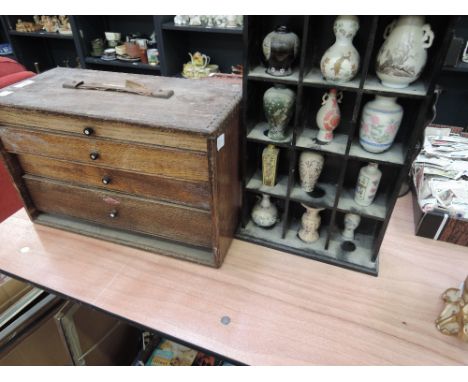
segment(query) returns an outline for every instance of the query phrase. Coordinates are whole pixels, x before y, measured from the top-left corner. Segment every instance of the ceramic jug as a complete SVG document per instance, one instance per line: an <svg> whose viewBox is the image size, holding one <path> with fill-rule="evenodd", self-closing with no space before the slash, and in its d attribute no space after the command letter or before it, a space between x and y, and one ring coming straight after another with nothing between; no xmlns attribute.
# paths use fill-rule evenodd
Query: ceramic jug
<svg viewBox="0 0 468 382"><path fill-rule="evenodd" d="M317 241L319 238L318 228L320 227L321 219L319 212L325 209L323 208L314 208L301 203L301 205L307 210L302 216L301 221L302 225L298 232L299 238L305 242L310 243Z"/></svg>
<svg viewBox="0 0 468 382"><path fill-rule="evenodd" d="M389 97L377 95L374 100L369 102L364 106L361 119L359 134L360 145L367 151L374 153L380 153L385 151L391 147L399 129L403 116L403 107L396 102L396 97Z"/></svg>
<svg viewBox="0 0 468 382"><path fill-rule="evenodd" d="M278 220L278 212L277 208L270 200L270 196L262 193L262 199L257 202L254 207L251 214L253 222L257 225L261 227L268 228L274 226Z"/></svg>
<svg viewBox="0 0 468 382"><path fill-rule="evenodd" d="M304 151L300 154L299 163L299 173L300 177L301 187L305 192L309 193L314 191L315 186L318 179L322 170L324 162L324 158L321 154L313 152L308 151Z"/></svg>
<svg viewBox="0 0 468 382"><path fill-rule="evenodd" d="M381 171L376 163L370 163L366 166L360 169L357 185L355 191L355 195L354 199L357 204L367 207L371 205L375 197L380 181L382 175Z"/></svg>
<svg viewBox="0 0 468 382"><path fill-rule="evenodd" d="M355 77L359 69L360 57L359 53L354 46L352 41L359 28L359 19L355 16L338 16L334 23L334 32L336 39L335 43L325 52L321 59L320 67L323 77L327 80L342 82L350 81Z"/></svg>
<svg viewBox="0 0 468 382"><path fill-rule="evenodd" d="M426 63L427 59L427 49L431 47L434 38L434 34L429 24L425 24L425 20L424 16L400 16L398 20L395 20L385 28L384 37L385 41L379 51L377 56L376 65L376 72L383 85L392 88L404 88L419 78Z"/></svg>
<svg viewBox="0 0 468 382"><path fill-rule="evenodd" d="M359 215L351 213L347 213L344 217L344 229L342 232L342 237L347 240L354 240L354 233L355 229L359 226L361 219Z"/></svg>
<svg viewBox="0 0 468 382"><path fill-rule="evenodd" d="M341 115L340 110L338 103L340 103L342 99L342 92L337 93L336 89L330 89L329 92L324 94L322 98L322 105L318 112L316 116L316 121L319 131L317 136L317 140L321 143L330 143L333 139L333 132L339 124Z"/></svg>
<svg viewBox="0 0 468 382"><path fill-rule="evenodd" d="M268 137L274 140L282 140L286 138L284 134L287 126L292 116L295 102L295 93L284 85L280 84L276 84L264 93L263 100L264 112L269 126Z"/></svg>
<svg viewBox="0 0 468 382"><path fill-rule="evenodd" d="M268 65L266 72L271 75L279 77L291 75L292 71L291 65L298 55L299 47L299 37L294 33L289 31L286 26L279 26L272 32L271 32L264 38L262 46L264 55Z"/></svg>

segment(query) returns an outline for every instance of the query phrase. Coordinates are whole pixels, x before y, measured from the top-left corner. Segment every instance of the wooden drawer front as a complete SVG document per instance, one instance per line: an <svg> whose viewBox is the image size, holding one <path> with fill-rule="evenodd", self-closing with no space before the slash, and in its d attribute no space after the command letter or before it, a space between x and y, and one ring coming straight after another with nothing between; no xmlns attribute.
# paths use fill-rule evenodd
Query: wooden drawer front
<svg viewBox="0 0 468 382"><path fill-rule="evenodd" d="M16 125L71 133L83 136L99 137L123 140L127 141L179 148L205 152L207 151L207 144L206 140L203 136L181 132L161 130L151 127L137 126L119 122L98 120L84 117L77 117L47 113L30 110L21 110L8 107L0 107L0 124L7 125Z"/></svg>
<svg viewBox="0 0 468 382"><path fill-rule="evenodd" d="M67 135L46 133L32 130L7 127L0 127L0 136L7 151L18 154L24 153L38 155L114 168L193 181L208 181L208 162L206 154L164 148L125 144L104 140L74 137ZM92 160L91 155L97 155L96 159Z"/></svg>
<svg viewBox="0 0 468 382"><path fill-rule="evenodd" d="M184 204L205 209L210 209L210 195L208 182L181 181L173 179L135 173L112 169L101 168L96 166L80 164L38 156L25 154L18 157L21 166L26 173L64 181L130 193L176 203Z"/></svg>
<svg viewBox="0 0 468 382"><path fill-rule="evenodd" d="M111 227L150 234L198 246L210 247L212 242L211 237L211 213L191 208L160 202L109 192L68 185L62 182L48 181L25 174L24 179L30 194L37 209L47 213L69 216L96 222Z"/></svg>

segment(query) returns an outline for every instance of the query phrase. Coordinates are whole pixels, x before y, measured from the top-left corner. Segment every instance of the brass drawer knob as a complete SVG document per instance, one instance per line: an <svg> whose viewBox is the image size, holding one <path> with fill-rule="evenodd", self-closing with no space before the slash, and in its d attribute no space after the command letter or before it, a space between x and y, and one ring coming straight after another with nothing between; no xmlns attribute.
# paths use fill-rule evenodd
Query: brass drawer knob
<svg viewBox="0 0 468 382"><path fill-rule="evenodd" d="M110 184L111 182L111 178L108 176L104 176L102 179L102 183L106 185Z"/></svg>
<svg viewBox="0 0 468 382"><path fill-rule="evenodd" d="M84 127L83 134L87 136L91 136L94 132L94 129L90 127L86 127L85 129Z"/></svg>
<svg viewBox="0 0 468 382"><path fill-rule="evenodd" d="M90 155L91 160L97 160L99 157L99 153L96 152L92 152Z"/></svg>
<svg viewBox="0 0 468 382"><path fill-rule="evenodd" d="M118 214L116 210L112 210L109 215L110 218L114 219L116 218Z"/></svg>

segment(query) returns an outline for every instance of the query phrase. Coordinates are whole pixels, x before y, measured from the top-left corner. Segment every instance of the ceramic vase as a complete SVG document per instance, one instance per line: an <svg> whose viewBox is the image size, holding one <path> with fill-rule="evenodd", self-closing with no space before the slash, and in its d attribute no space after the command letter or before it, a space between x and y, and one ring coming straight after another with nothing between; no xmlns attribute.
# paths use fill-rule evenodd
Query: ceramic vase
<svg viewBox="0 0 468 382"><path fill-rule="evenodd" d="M434 38L434 34L429 24L425 24L425 20L424 16L401 16L390 24L385 28L384 37L385 41L379 51L376 60L376 72L383 85L392 88L404 88L419 78L426 63L427 59L427 49L431 47Z"/></svg>
<svg viewBox="0 0 468 382"><path fill-rule="evenodd" d="M299 163L299 171L301 187L305 192L309 193L314 191L315 186L318 179L322 170L324 162L324 158L321 154L313 152L308 151L304 151L300 154Z"/></svg>
<svg viewBox="0 0 468 382"><path fill-rule="evenodd" d="M322 105L317 113L316 118L316 122L319 129L317 139L320 143L325 144L331 142L333 139L333 132L339 124L341 116L339 107L338 103L340 103L342 98L342 92L337 93L336 89L331 89L329 92L324 94L322 98Z"/></svg>
<svg viewBox="0 0 468 382"><path fill-rule="evenodd" d="M403 116L403 107L396 102L396 97L387 97L377 95L373 101L367 102L363 109L360 126L359 135L360 144L366 151L374 153L380 153L385 151L391 147L399 129Z"/></svg>
<svg viewBox="0 0 468 382"><path fill-rule="evenodd" d="M276 178L278 163L279 149L273 145L269 145L262 151L262 182L264 186L274 187L276 183Z"/></svg>
<svg viewBox="0 0 468 382"><path fill-rule="evenodd" d="M336 39L335 43L323 54L321 61L320 66L323 77L327 80L339 82L344 82L352 80L356 75L359 69L360 57L359 53L354 46L352 41L359 28L359 19L355 16L338 16L334 23L334 32Z"/></svg>
<svg viewBox="0 0 468 382"><path fill-rule="evenodd" d="M354 233L355 229L359 226L361 219L359 215L351 213L347 213L344 217L344 229L342 232L342 237L347 240L351 240L350 241L354 240Z"/></svg>
<svg viewBox="0 0 468 382"><path fill-rule="evenodd" d="M366 166L365 166L360 170L354 198L355 202L361 206L367 207L371 205L375 197L380 181L382 175L381 171L376 163L370 163Z"/></svg>
<svg viewBox="0 0 468 382"><path fill-rule="evenodd" d="M282 140L286 138L284 134L287 126L292 116L295 100L295 93L284 85L280 84L276 84L264 93L263 102L264 112L269 126L268 137L274 140Z"/></svg>
<svg viewBox="0 0 468 382"><path fill-rule="evenodd" d="M263 53L268 65L266 72L271 75L279 77L292 75L292 64L298 54L300 41L298 36L294 33L289 31L286 26L280 26L274 30L276 31L271 32L264 38L262 46L263 50Z"/></svg>
<svg viewBox="0 0 468 382"><path fill-rule="evenodd" d="M278 212L277 208L270 200L270 196L262 193L262 199L257 202L254 207L251 214L252 219L255 224L261 227L265 228L269 228L274 226L278 220Z"/></svg>
<svg viewBox="0 0 468 382"><path fill-rule="evenodd" d="M318 228L320 227L321 219L319 212L323 210L323 208L315 208L308 206L304 204L301 204L306 210L301 219L301 227L298 232L299 238L305 242L310 243L317 241L319 238Z"/></svg>

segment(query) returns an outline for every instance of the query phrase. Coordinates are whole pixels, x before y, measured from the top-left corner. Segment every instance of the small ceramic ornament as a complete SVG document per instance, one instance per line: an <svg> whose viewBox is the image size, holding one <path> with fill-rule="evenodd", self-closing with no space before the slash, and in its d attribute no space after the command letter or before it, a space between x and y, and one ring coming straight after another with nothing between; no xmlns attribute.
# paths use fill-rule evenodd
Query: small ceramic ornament
<svg viewBox="0 0 468 382"><path fill-rule="evenodd" d="M337 93L336 89L330 89L329 92L324 94L322 98L322 105L318 112L316 116L316 122L319 129L317 139L320 143L325 144L330 143L333 139L333 132L339 124L341 116L340 109L338 104L341 103L342 97L343 95L341 91Z"/></svg>
<svg viewBox="0 0 468 382"><path fill-rule="evenodd" d="M266 72L271 75L279 77L288 76L292 74L292 69L291 67L298 54L300 41L298 36L294 33L289 31L286 26L279 26L272 32L271 32L264 38L262 46L264 55L268 65Z"/></svg>
<svg viewBox="0 0 468 382"><path fill-rule="evenodd" d="M260 227L269 228L274 226L278 220L278 212L277 208L270 200L270 196L262 193L262 199L257 202L254 207L251 214L253 222Z"/></svg>
<svg viewBox="0 0 468 382"><path fill-rule="evenodd" d="M366 166L362 167L359 173L358 181L356 186L354 199L356 203L362 206L367 207L371 205L375 197L380 181L382 175L381 171L376 163L370 163Z"/></svg>
<svg viewBox="0 0 468 382"><path fill-rule="evenodd" d="M287 126L292 116L295 102L295 93L284 85L280 84L276 84L264 93L263 102L264 112L269 126L268 137L275 141L284 140L285 136L284 134Z"/></svg>
<svg viewBox="0 0 468 382"><path fill-rule="evenodd" d="M388 25L384 32L384 37L385 41L377 54L376 65L376 72L381 81L384 86L392 88L404 88L419 78L423 70L427 60L427 49L431 47L434 39L434 34L429 24L425 24L425 20L424 16L401 16Z"/></svg>
<svg viewBox="0 0 468 382"><path fill-rule="evenodd" d="M323 210L323 208L315 208L308 206L304 204L300 204L307 210L302 216L301 221L302 225L298 233L299 238L305 242L310 243L317 241L319 238L318 228L320 227L321 219L319 212Z"/></svg>
<svg viewBox="0 0 468 382"><path fill-rule="evenodd" d="M350 241L354 240L354 233L355 229L359 226L361 219L359 215L351 213L347 213L344 217L344 229L342 232L342 237L347 240L351 240Z"/></svg>
<svg viewBox="0 0 468 382"><path fill-rule="evenodd" d="M265 186L273 187L276 183L277 168L278 166L279 149L273 145L269 145L262 151L262 181Z"/></svg>
<svg viewBox="0 0 468 382"><path fill-rule="evenodd" d="M215 19L216 23L216 26L219 28L225 28L227 25L227 19L225 15L217 15Z"/></svg>
<svg viewBox="0 0 468 382"><path fill-rule="evenodd" d="M192 26L201 26L202 24L202 20L200 15L190 15L189 18L189 25Z"/></svg>
<svg viewBox="0 0 468 382"><path fill-rule="evenodd" d="M189 25L190 19L191 18L187 15L176 15L174 18L174 24L177 25L182 26Z"/></svg>
<svg viewBox="0 0 468 382"><path fill-rule="evenodd" d="M352 41L359 28L359 19L355 16L338 16L334 23L334 33L336 37L335 43L326 51L322 57L320 65L321 71L323 76L326 80L340 82L346 82L352 80L356 75L359 69L360 57L359 53L354 46Z"/></svg>
<svg viewBox="0 0 468 382"><path fill-rule="evenodd" d="M238 16L236 15L227 15L226 18L226 27L229 28L236 28L238 25Z"/></svg>
<svg viewBox="0 0 468 382"><path fill-rule="evenodd" d="M319 177L323 167L324 162L324 158L321 154L314 152L308 151L304 151L300 154L299 163L299 173L300 177L301 187L305 192L309 193L313 192L317 181Z"/></svg>

